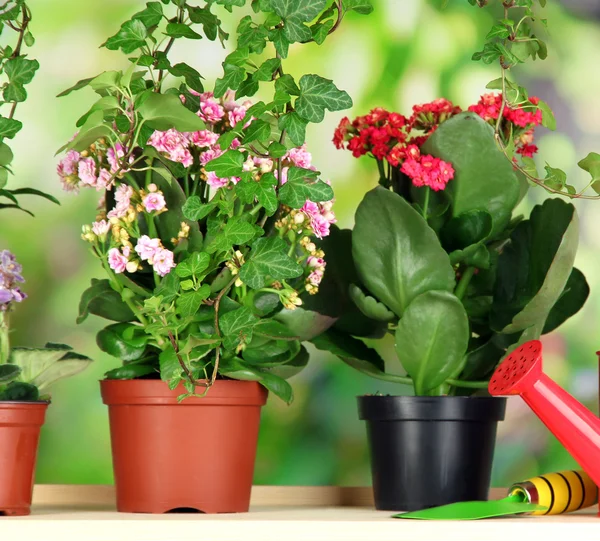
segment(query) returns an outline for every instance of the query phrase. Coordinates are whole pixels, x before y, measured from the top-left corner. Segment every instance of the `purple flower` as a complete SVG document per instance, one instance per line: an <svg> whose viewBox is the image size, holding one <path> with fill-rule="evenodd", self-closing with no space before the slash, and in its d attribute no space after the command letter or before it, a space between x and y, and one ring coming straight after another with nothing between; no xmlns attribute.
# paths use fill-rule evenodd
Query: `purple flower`
<svg viewBox="0 0 600 541"><path fill-rule="evenodd" d="M5 311L9 309L11 302L20 302L28 296L16 285L25 281L21 274L22 270L22 266L17 262L15 257L9 250L4 250L0 252L0 311Z"/></svg>

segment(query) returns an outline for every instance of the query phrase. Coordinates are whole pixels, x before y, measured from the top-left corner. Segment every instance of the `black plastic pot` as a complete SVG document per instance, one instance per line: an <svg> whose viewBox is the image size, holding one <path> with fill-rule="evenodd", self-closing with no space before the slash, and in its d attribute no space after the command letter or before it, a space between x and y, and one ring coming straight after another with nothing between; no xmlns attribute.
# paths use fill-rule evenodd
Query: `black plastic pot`
<svg viewBox="0 0 600 541"><path fill-rule="evenodd" d="M371 459L371 466L375 505L378 510L413 511L460 501L487 501L498 421L504 420L506 398L486 397L360 396L358 402L360 420L366 420Z"/></svg>

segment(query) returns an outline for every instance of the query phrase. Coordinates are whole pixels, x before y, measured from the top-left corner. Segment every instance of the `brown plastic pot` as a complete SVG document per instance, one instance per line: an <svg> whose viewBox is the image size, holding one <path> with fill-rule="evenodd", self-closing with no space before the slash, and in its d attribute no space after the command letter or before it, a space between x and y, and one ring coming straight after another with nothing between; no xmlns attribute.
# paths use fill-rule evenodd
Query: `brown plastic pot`
<svg viewBox="0 0 600 541"><path fill-rule="evenodd" d="M40 431L41 427L44 423L46 410L48 406L48 402L0 402L0 516L20 516L30 514L36 461Z"/></svg>
<svg viewBox="0 0 600 541"><path fill-rule="evenodd" d="M100 382L103 400L108 406L118 511L134 513L160 513L191 509L206 513L224 513L247 512L249 508L260 419L260 412L267 399L267 390L256 382L218 380L204 398L192 397L177 403L177 397L186 391L181 387L171 391L165 383L159 380L105 380Z"/></svg>

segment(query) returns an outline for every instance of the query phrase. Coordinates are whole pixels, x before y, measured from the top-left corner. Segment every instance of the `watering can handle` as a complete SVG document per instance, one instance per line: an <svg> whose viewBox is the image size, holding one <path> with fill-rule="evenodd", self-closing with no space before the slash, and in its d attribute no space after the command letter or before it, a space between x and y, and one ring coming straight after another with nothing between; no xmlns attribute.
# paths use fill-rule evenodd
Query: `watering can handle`
<svg viewBox="0 0 600 541"><path fill-rule="evenodd" d="M531 513L532 515L559 514L572 512L589 507L598 502L598 488L587 474L582 470L545 474L513 485L509 488L509 495L521 494L530 503L542 505L549 509L545 511L536 511Z"/></svg>

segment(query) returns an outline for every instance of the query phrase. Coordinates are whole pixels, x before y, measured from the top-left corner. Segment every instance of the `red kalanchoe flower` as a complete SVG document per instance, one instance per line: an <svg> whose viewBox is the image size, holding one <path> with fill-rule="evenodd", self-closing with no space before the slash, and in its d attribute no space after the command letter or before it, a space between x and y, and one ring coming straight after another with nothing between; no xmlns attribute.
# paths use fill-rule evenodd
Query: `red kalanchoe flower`
<svg viewBox="0 0 600 541"><path fill-rule="evenodd" d="M408 122L413 129L428 130L445 121L455 114L459 114L462 110L459 106L454 106L450 101L444 98L439 98L431 102L413 106L413 114Z"/></svg>
<svg viewBox="0 0 600 541"><path fill-rule="evenodd" d="M344 117L340 122L334 133L333 141L336 148L341 149L344 147L351 124L348 117Z"/></svg>
<svg viewBox="0 0 600 541"><path fill-rule="evenodd" d="M534 154L538 152L538 148L536 145L532 144L526 144L521 147L517 148L516 152L524 157L527 157L532 158Z"/></svg>

